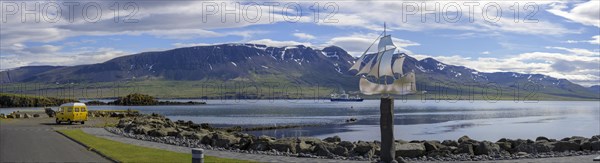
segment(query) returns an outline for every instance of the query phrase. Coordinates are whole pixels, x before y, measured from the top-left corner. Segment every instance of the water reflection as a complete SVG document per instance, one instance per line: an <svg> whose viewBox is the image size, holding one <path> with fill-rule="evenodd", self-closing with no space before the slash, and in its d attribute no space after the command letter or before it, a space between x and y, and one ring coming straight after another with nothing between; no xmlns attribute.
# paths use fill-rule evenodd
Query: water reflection
<svg viewBox="0 0 600 163"><path fill-rule="evenodd" d="M558 138L575 135L588 136L600 134L600 101L544 101L536 103L516 103L512 101L502 101L494 103L489 103L485 101L461 101L454 103L414 100L402 101L398 100L394 103L396 138L409 140L416 139L433 139L437 140L450 139L456 139L463 135L468 135L472 138L490 140L496 140L502 137L513 138L534 138L541 135L554 138ZM295 124L324 124L324 126L251 132L256 135L268 135L278 137L301 136L314 136L323 138L329 136L338 135L346 140L379 140L379 100L369 100L359 103L335 103L323 101L307 100L300 100L293 102L282 100L261 100L250 103L242 101L226 101L216 100L207 101L208 105L180 106L90 106L90 110L110 110L135 109L145 113L157 113L165 115L174 120L191 120L197 123L210 123L219 126L271 126ZM348 124L344 121L351 118L358 118L357 122ZM2 113L13 112L16 108L0 109Z"/></svg>

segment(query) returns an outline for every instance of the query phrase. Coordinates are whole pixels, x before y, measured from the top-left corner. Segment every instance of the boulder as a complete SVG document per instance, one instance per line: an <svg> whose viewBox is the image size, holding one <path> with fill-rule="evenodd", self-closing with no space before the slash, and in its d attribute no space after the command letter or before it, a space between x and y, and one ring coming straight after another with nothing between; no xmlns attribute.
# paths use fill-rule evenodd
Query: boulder
<svg viewBox="0 0 600 163"><path fill-rule="evenodd" d="M550 141L547 137L541 136L537 137L535 140L536 142L541 141L543 141L550 142Z"/></svg>
<svg viewBox="0 0 600 163"><path fill-rule="evenodd" d="M591 150L598 151L600 150L600 139L599 141L595 141L590 143L591 145Z"/></svg>
<svg viewBox="0 0 600 163"><path fill-rule="evenodd" d="M584 137L578 136L574 136L568 141L576 143L580 145L587 141L588 141L588 139Z"/></svg>
<svg viewBox="0 0 600 163"><path fill-rule="evenodd" d="M117 112L112 112L110 115L110 117L124 118L126 116L124 114Z"/></svg>
<svg viewBox="0 0 600 163"><path fill-rule="evenodd" d="M502 150L509 151L509 153L512 149L512 144L509 142L496 142L496 143Z"/></svg>
<svg viewBox="0 0 600 163"><path fill-rule="evenodd" d="M426 141L422 144L425 146L427 152L434 151L436 151L446 146L442 144L438 141Z"/></svg>
<svg viewBox="0 0 600 163"><path fill-rule="evenodd" d="M560 152L569 151L579 151L581 148L581 146L577 143L573 141L559 141L554 144L553 152L554 151Z"/></svg>
<svg viewBox="0 0 600 163"><path fill-rule="evenodd" d="M333 150L329 150L334 154L340 156L348 157L349 155L349 151L348 149L344 147L339 145L335 145L335 148Z"/></svg>
<svg viewBox="0 0 600 163"><path fill-rule="evenodd" d="M5 119L7 118L5 114L0 114L0 118Z"/></svg>
<svg viewBox="0 0 600 163"><path fill-rule="evenodd" d="M379 148L375 143L366 142L362 141L358 141L355 145L356 146L352 152L353 153L357 156L362 156L367 158L371 158L374 154L375 150Z"/></svg>
<svg viewBox="0 0 600 163"><path fill-rule="evenodd" d="M158 137L163 137L168 136L168 132L166 130L160 129L153 129L155 130L150 130L148 133L149 136Z"/></svg>
<svg viewBox="0 0 600 163"><path fill-rule="evenodd" d="M164 130L167 134L167 136L173 136L175 137L179 135L179 131L175 128L170 127L166 128L162 128L162 126L157 127L162 129L160 130Z"/></svg>
<svg viewBox="0 0 600 163"><path fill-rule="evenodd" d="M483 141L479 143L479 144L474 150L474 154L479 155L487 155L492 156L500 154L500 152L501 150L499 145L488 141Z"/></svg>
<svg viewBox="0 0 600 163"><path fill-rule="evenodd" d="M512 140L506 138L502 138L497 141L498 142L508 142Z"/></svg>
<svg viewBox="0 0 600 163"><path fill-rule="evenodd" d="M256 150L259 151L264 151L272 149L270 148L271 144L274 140L274 138L268 136L262 135L263 136L259 136L254 143L250 145L250 149Z"/></svg>
<svg viewBox="0 0 600 163"><path fill-rule="evenodd" d="M456 149L456 153L462 154L473 155L474 155L473 147L472 144L463 143L465 144L459 144L457 151Z"/></svg>
<svg viewBox="0 0 600 163"><path fill-rule="evenodd" d="M522 143L517 146L511 151L508 151L513 153L524 152L532 154L535 153L551 152L554 147L554 143L552 142L546 142L542 143Z"/></svg>
<svg viewBox="0 0 600 163"><path fill-rule="evenodd" d="M421 143L405 143L401 144L399 143L395 145L395 151L397 156L408 157L419 157L424 155L426 150L425 146Z"/></svg>
<svg viewBox="0 0 600 163"><path fill-rule="evenodd" d="M512 140L508 139L510 140L507 140L507 142L510 142L512 147L513 147L513 148L521 145L522 144L528 144L528 141L526 140L520 139Z"/></svg>
<svg viewBox="0 0 600 163"><path fill-rule="evenodd" d="M333 153L329 150L335 148L335 145L328 143L320 143L315 146L314 151L317 156L324 156L328 157L333 156Z"/></svg>
<svg viewBox="0 0 600 163"><path fill-rule="evenodd" d="M342 140L341 139L340 137L336 135L337 136L329 137L325 138L324 141L327 142L334 143L338 143Z"/></svg>
<svg viewBox="0 0 600 163"><path fill-rule="evenodd" d="M26 113L24 115L23 113L23 118L31 118L34 117Z"/></svg>
<svg viewBox="0 0 600 163"><path fill-rule="evenodd" d="M177 133L175 137L180 138L187 138L192 135L194 134L194 132L186 131L181 131Z"/></svg>
<svg viewBox="0 0 600 163"><path fill-rule="evenodd" d="M451 146L458 147L459 145L460 144L456 141L450 140L445 140L441 143L446 146Z"/></svg>
<svg viewBox="0 0 600 163"><path fill-rule="evenodd" d="M583 142L581 145L581 149L584 150L592 150L592 145L590 141L585 141L587 142Z"/></svg>
<svg viewBox="0 0 600 163"><path fill-rule="evenodd" d="M55 115L55 111L50 108L44 108L46 114L50 117L54 117Z"/></svg>
<svg viewBox="0 0 600 163"><path fill-rule="evenodd" d="M458 139L458 143L461 144L466 143L473 144L477 144L479 143L475 140L471 139L467 136L465 136L467 135L463 136Z"/></svg>
<svg viewBox="0 0 600 163"><path fill-rule="evenodd" d="M428 153L427 156L432 157L447 157L451 155L452 155L453 151L454 151L458 148L457 147L451 146L443 146L445 147L441 148L438 150L427 152Z"/></svg>
<svg viewBox="0 0 600 163"><path fill-rule="evenodd" d="M314 150L316 144L322 143L322 141L321 140L317 138L305 137L300 137L295 141L297 141L296 148L296 152L303 153L312 153Z"/></svg>
<svg viewBox="0 0 600 163"><path fill-rule="evenodd" d="M297 138L282 138L276 140L271 144L271 148L281 152L287 152L296 153Z"/></svg>
<svg viewBox="0 0 600 163"><path fill-rule="evenodd" d="M240 141L236 144L234 144L234 148L237 148L243 150L247 150L254 141L255 140L251 137L244 137L240 138Z"/></svg>
<svg viewBox="0 0 600 163"><path fill-rule="evenodd" d="M35 114L32 116L36 118L39 117L41 116L38 114Z"/></svg>
<svg viewBox="0 0 600 163"><path fill-rule="evenodd" d="M345 148L349 151L351 151L357 146L351 142L347 141L342 141L337 145L339 145Z"/></svg>
<svg viewBox="0 0 600 163"><path fill-rule="evenodd" d="M116 127L119 128L124 128L130 124L133 123L128 119L120 119Z"/></svg>
<svg viewBox="0 0 600 163"><path fill-rule="evenodd" d="M230 134L221 132L215 132L217 133L213 133L211 138L212 142L211 145L225 148L229 147L234 144L239 143L240 139Z"/></svg>
<svg viewBox="0 0 600 163"><path fill-rule="evenodd" d="M22 118L22 115L17 113L12 115L14 115L14 118Z"/></svg>
<svg viewBox="0 0 600 163"><path fill-rule="evenodd" d="M15 118L14 115L10 114L5 117L7 118L12 118L10 119Z"/></svg>
<svg viewBox="0 0 600 163"><path fill-rule="evenodd" d="M410 142L400 139L396 140L393 142L400 143L408 143Z"/></svg>
<svg viewBox="0 0 600 163"><path fill-rule="evenodd" d="M189 135L184 136L189 139L196 139L200 140L205 136L208 134L194 133L193 133Z"/></svg>
<svg viewBox="0 0 600 163"><path fill-rule="evenodd" d="M136 126L132 128L131 127L131 132L132 130L134 134L138 134L147 135L148 133L151 129L150 127L141 125L137 125L139 126Z"/></svg>

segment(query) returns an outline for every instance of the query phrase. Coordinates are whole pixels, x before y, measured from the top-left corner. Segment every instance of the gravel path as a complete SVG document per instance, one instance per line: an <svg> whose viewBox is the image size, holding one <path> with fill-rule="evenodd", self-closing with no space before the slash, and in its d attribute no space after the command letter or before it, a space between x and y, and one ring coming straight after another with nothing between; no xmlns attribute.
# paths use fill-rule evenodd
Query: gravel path
<svg viewBox="0 0 600 163"><path fill-rule="evenodd" d="M222 151L208 150L204 150L205 154L207 155L225 158L229 158L245 160L249 160L261 162L300 162L304 163L309 162L316 162L339 163L358 163L362 161L340 160L327 159L307 158L295 157L266 155L250 154L243 153ZM154 148L183 153L191 153L191 148L160 143L153 142L134 139L121 136L111 133L107 131L103 128L82 128L82 131L89 134L108 139L124 143L147 147Z"/></svg>

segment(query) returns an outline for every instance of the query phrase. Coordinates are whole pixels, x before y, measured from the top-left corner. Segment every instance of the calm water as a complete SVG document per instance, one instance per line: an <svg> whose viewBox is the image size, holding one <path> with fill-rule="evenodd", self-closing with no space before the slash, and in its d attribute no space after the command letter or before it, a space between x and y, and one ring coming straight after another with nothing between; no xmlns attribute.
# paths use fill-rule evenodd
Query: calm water
<svg viewBox="0 0 600 163"><path fill-rule="evenodd" d="M460 101L453 103L442 101L405 101L395 100L395 139L414 140L433 140L456 139L463 135L467 135L474 139L495 141L501 138L518 138L533 139L538 136L546 136L550 138L561 138L575 135L588 137L600 134L600 102L596 101L583 102L575 101L545 101L534 103L516 103L512 101L501 101L494 103L483 101ZM288 101L284 100L234 101L209 100L207 105L179 106L90 106L90 110L137 109L144 113L157 113L165 115L174 120L189 120L199 123L210 123L219 126L243 126L301 124L324 124L323 126L253 132L257 135L268 135L278 137L301 136L312 136L322 138L335 135L339 136L344 140L380 140L379 129L379 100L369 100L359 103L348 102L344 103L334 103L326 101L304 100ZM35 110L40 108L4 108L0 112L7 113L16 110ZM343 122L350 118L357 118L358 122L349 124Z"/></svg>

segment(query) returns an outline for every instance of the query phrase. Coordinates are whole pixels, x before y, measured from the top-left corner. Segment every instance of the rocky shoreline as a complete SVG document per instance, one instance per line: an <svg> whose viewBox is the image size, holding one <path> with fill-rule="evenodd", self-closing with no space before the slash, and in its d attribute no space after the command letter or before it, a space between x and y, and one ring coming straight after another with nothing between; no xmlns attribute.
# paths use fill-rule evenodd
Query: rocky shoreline
<svg viewBox="0 0 600 163"><path fill-rule="evenodd" d="M307 137L291 137L278 139L267 136L256 136L240 132L215 129L209 126L180 121L173 122L161 115L153 114L151 115L141 115L133 117L125 117L121 119L115 128L105 128L109 132L131 138L181 146L217 150L222 150L255 154L280 155L294 157L303 157L371 161L378 161L380 148L380 141L360 141L354 142L344 141L336 136L322 139ZM486 141L479 141L471 139L466 135L457 140L429 141L415 140L411 141L395 140L396 159L400 161L473 161L496 160L508 160L530 158L540 158L587 155L600 153L600 134L589 138L574 136L558 140L539 137L534 140L512 139L501 139L496 142Z"/></svg>

